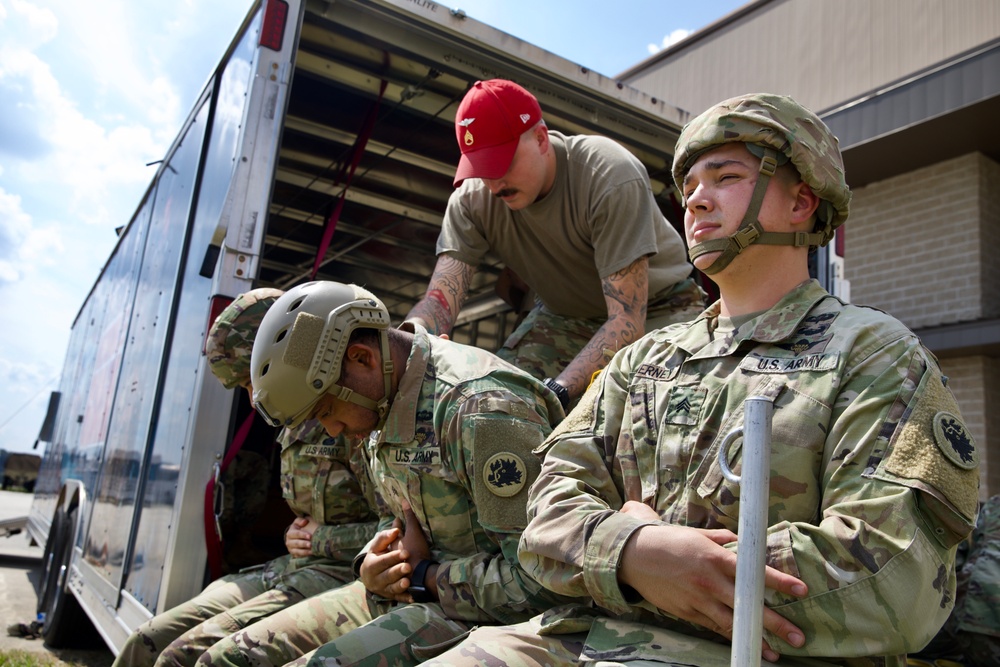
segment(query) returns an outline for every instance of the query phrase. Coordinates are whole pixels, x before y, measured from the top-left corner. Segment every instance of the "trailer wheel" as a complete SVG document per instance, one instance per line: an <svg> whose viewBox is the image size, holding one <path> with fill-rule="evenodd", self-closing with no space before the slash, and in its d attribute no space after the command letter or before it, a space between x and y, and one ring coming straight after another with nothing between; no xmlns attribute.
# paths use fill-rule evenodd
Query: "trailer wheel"
<svg viewBox="0 0 1000 667"><path fill-rule="evenodd" d="M47 566L49 571L44 574L48 577L45 599L45 620L42 632L46 645L55 648L75 647L85 638L96 633L80 631L91 624L72 592L67 588L69 571L76 533L78 512L75 507L67 514L62 515L52 554L51 564Z"/></svg>
<svg viewBox="0 0 1000 667"><path fill-rule="evenodd" d="M43 552L42 567L38 585L36 613L45 613L50 605L53 592L55 588L59 569L58 560L63 551L62 543L64 536L65 513L60 507L53 516Z"/></svg>

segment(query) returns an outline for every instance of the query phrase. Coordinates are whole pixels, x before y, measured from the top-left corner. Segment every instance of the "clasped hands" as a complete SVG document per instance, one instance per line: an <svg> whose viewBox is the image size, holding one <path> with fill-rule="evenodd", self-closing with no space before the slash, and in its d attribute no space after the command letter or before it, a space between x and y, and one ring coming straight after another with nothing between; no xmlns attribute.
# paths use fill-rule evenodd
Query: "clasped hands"
<svg viewBox="0 0 1000 667"><path fill-rule="evenodd" d="M285 533L285 542L287 550L293 557L300 558L307 557L313 555L312 548L312 535L319 526L318 522L310 516L307 515L295 518L288 528Z"/></svg>
<svg viewBox="0 0 1000 667"><path fill-rule="evenodd" d="M431 557L431 551L418 519L409 504L403 501L404 521L396 517L392 527L377 534L360 567L360 578L368 591L383 598L411 604L413 600L408 592L411 582L409 577L418 563ZM426 584L436 599L437 593L435 577L437 566L433 564L427 571Z"/></svg>

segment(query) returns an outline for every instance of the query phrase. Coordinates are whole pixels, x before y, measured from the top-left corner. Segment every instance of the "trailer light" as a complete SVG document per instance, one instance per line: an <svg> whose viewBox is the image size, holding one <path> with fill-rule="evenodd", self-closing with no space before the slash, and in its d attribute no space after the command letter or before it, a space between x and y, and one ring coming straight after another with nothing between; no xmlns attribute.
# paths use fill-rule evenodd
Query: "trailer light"
<svg viewBox="0 0 1000 667"><path fill-rule="evenodd" d="M269 48L280 52L287 19L288 11L288 3L284 0L267 0L264 15L259 41L260 46Z"/></svg>

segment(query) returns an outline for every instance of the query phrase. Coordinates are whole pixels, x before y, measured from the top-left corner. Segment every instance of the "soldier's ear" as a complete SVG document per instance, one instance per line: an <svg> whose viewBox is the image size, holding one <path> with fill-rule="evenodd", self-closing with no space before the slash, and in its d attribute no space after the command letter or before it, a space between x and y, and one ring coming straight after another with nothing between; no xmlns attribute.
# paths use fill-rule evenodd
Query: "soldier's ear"
<svg viewBox="0 0 1000 667"><path fill-rule="evenodd" d="M793 188L794 201L792 207L792 222L796 224L806 223L812 220L819 205L820 199L812 190L810 186L804 182L799 181Z"/></svg>
<svg viewBox="0 0 1000 667"><path fill-rule="evenodd" d="M374 368L376 365L374 350L366 344L358 342L350 344L345 353L345 362L349 362L360 365L366 368Z"/></svg>

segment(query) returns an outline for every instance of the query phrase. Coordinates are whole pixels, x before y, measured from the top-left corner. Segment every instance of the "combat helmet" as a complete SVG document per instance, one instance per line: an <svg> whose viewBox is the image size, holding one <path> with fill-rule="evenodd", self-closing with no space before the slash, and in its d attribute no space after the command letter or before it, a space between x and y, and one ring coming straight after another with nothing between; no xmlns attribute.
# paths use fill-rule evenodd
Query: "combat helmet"
<svg viewBox="0 0 1000 667"><path fill-rule="evenodd" d="M250 367L254 406L271 425L293 427L305 420L316 403L327 393L378 413L380 429L387 413L393 367L388 343L389 314L383 303L370 292L358 286L326 281L313 281L294 287L281 296L268 311L260 325L253 347ZM386 394L377 402L336 384L341 375L343 358L352 332L359 328L378 329Z"/></svg>
<svg viewBox="0 0 1000 667"><path fill-rule="evenodd" d="M683 180L696 159L704 152L726 143L741 142L761 160L760 173L746 213L736 233L727 238L710 240L690 247L689 254L692 261L705 253L722 251L718 258L703 271L710 275L722 270L737 255L753 243L800 246L823 246L832 239L836 228L848 218L851 193L846 183L843 162L837 139L819 117L787 96L759 93L734 97L712 107L685 125L678 140L672 170L675 185L683 194ZM789 160L820 200L816 226L812 232L765 232L757 218L769 180L777 168Z"/></svg>
<svg viewBox="0 0 1000 667"><path fill-rule="evenodd" d="M204 351L211 371L228 390L243 385L250 377L250 361L252 348L257 329L269 307L284 293L280 290L269 288L258 288L239 295L216 317L205 340Z"/></svg>

